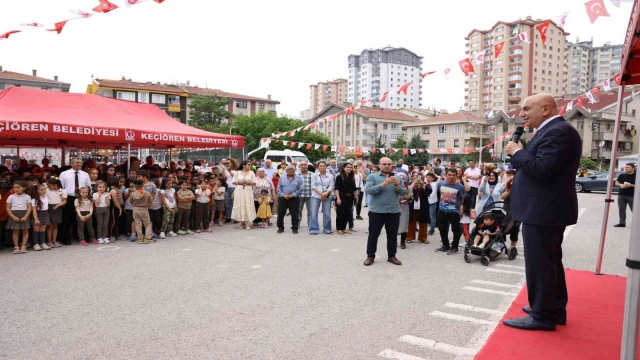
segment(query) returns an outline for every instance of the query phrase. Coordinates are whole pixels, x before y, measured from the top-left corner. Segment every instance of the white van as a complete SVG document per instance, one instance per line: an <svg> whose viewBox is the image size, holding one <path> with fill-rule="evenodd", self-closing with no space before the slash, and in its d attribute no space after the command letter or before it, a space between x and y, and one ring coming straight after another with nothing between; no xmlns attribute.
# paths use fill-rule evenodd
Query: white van
<svg viewBox="0 0 640 360"><path fill-rule="evenodd" d="M309 162L305 154L302 153L302 152L290 150L267 150L264 155L264 160L270 159L273 164L279 164L283 158L289 164L293 161L299 162L304 161Z"/></svg>

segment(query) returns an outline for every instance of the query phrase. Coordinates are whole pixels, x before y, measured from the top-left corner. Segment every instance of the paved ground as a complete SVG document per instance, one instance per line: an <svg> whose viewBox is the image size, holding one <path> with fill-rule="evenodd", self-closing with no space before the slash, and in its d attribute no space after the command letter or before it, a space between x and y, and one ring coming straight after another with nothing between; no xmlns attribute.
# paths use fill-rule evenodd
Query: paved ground
<svg viewBox="0 0 640 360"><path fill-rule="evenodd" d="M45 252L14 256L6 251L0 253L2 307L0 312L0 359L378 359L385 358L405 360L470 358L484 342L524 282L522 257L510 262L505 256L484 268L477 259L471 264L464 263L462 255L448 256L432 252L439 244L438 235L429 237L431 244L414 243L397 254L403 266L388 264L382 240L378 260L372 267L364 267L367 218L356 222L359 233L346 236L309 235L292 233L276 234L275 229L238 230L230 226L216 227L213 235L182 236L147 245L119 241L111 246L70 246ZM580 194L580 207L584 209L578 226L570 230L564 246L567 267L594 270L604 194ZM629 242L629 229L615 229L610 226L603 270L607 273L625 275L624 261ZM617 222L617 212L614 208L611 224Z"/></svg>

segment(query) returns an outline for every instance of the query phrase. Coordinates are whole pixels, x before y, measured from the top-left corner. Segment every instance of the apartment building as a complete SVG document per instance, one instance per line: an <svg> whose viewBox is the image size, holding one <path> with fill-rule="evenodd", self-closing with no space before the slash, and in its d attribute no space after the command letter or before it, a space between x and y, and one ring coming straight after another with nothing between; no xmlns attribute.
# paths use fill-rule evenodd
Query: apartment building
<svg viewBox="0 0 640 360"><path fill-rule="evenodd" d="M425 148L430 149L452 149L455 154L462 154L464 148L475 148L480 147L480 144L487 144L490 137L488 131L487 120L478 112L460 111L458 112L432 117L410 123L403 126L403 131L407 140L409 140L415 136L419 136L425 143ZM451 154L438 154L434 156L440 158L444 161L450 161Z"/></svg>
<svg viewBox="0 0 640 360"><path fill-rule="evenodd" d="M385 146L390 147L402 133L402 129L404 125L418 121L418 119L406 114L394 110L381 108L367 107L362 106L352 114L348 115L341 113L335 121L318 121L315 130L329 137L332 145L351 147L374 147L377 138L381 136L383 141L385 141ZM342 111L346 109L346 105L330 104L309 121L310 123Z"/></svg>
<svg viewBox="0 0 640 360"><path fill-rule="evenodd" d="M314 85L310 85L310 108L311 116L315 116L319 112L331 103L342 104L348 102L347 93L347 79L336 79L332 81L320 82Z"/></svg>
<svg viewBox="0 0 640 360"><path fill-rule="evenodd" d="M467 48L466 53L472 61L476 72L466 77L465 109L486 111L495 110L509 111L517 108L526 97L533 93L545 92L558 96L565 93L568 70L566 64L567 49L566 32L552 21L547 31L547 42L543 45L535 26L547 20L545 19L533 19L529 16L512 22L499 21L487 30L472 30L465 39ZM499 57L495 57L493 45L505 41ZM517 38L508 40L523 32L527 34L530 42L524 42ZM486 49L483 64L476 63L475 56Z"/></svg>
<svg viewBox="0 0 640 360"><path fill-rule="evenodd" d="M358 55L349 55L348 60L349 71L348 84L348 102L355 105L358 100L374 100L373 104L379 107L391 109L406 108L421 108L421 87L422 57L405 48L384 47L386 48L364 50ZM406 93L398 95L397 92L390 93L385 102L381 103L377 101L385 92L397 89L408 82L412 82Z"/></svg>
<svg viewBox="0 0 640 360"><path fill-rule="evenodd" d="M620 68L622 49L622 45L612 45L608 44L598 47L593 47L593 39L586 41L581 41L577 38L575 43L569 43L568 48L567 66L570 68L570 76L571 82L567 89L567 93L576 94L584 93L597 86L601 86L605 80L611 80L616 73L620 72ZM618 85L614 81L610 81L611 89L616 89Z"/></svg>
<svg viewBox="0 0 640 360"><path fill-rule="evenodd" d="M269 94L266 99L226 92L220 90L190 86L183 84L170 84L158 82L138 82L123 78L119 80L95 79L87 88L87 93L113 98L137 102L155 104L163 110L171 117L183 123L188 123L191 103L194 97L199 95L208 96L216 96L229 99L228 111L234 115L250 115L260 111L267 111L276 112L276 105L281 102L272 99Z"/></svg>
<svg viewBox="0 0 640 360"><path fill-rule="evenodd" d="M25 74L4 70L2 66L0 66L0 90L2 90L14 86L42 90L64 92L69 92L70 87L70 83L65 83L58 80L58 76L53 76L53 79L44 78L38 76L37 70L32 70L32 75Z"/></svg>
<svg viewBox="0 0 640 360"><path fill-rule="evenodd" d="M447 110L438 110L434 108L429 108L425 109L421 108L401 108L397 111L414 117L417 119L422 120L431 118L442 115L447 114Z"/></svg>

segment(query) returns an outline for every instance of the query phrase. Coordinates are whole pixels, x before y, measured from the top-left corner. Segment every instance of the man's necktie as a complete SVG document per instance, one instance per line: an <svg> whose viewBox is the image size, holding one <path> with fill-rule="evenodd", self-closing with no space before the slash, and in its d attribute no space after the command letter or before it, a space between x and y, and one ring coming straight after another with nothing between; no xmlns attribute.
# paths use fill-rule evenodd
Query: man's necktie
<svg viewBox="0 0 640 360"><path fill-rule="evenodd" d="M75 171L75 186L76 192L79 188L79 172L77 171Z"/></svg>

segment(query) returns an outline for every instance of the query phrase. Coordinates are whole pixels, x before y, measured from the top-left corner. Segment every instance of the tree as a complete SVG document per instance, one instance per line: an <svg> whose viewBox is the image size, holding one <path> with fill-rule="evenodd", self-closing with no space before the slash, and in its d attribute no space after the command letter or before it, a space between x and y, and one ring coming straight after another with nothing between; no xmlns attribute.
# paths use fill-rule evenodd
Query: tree
<svg viewBox="0 0 640 360"><path fill-rule="evenodd" d="M226 124L221 124L212 128L214 132L229 134L230 130L232 134L240 135L244 136L245 141L245 145L248 149L252 150L258 147L262 138L271 138L273 133L286 132L297 128L305 124L299 121L285 117L278 117L275 113L269 112L259 112L249 116L244 115L236 116L232 125ZM301 142L306 143L326 145L331 145L329 137L309 128L306 133L302 131L297 132L292 138L286 135L276 140L272 140L268 149L277 150L289 149L303 152L312 161L333 157L335 153L328 151L322 151L322 147L315 151L315 147L309 150L305 147L298 149L297 143ZM266 149L252 153L251 158L262 158ZM297 144L291 149L290 144L285 146L282 141L292 141Z"/></svg>
<svg viewBox="0 0 640 360"><path fill-rule="evenodd" d="M591 170L596 170L597 166L597 163L593 160L589 158L582 158L580 161L580 168L585 168Z"/></svg>
<svg viewBox="0 0 640 360"><path fill-rule="evenodd" d="M376 149L375 153L371 152L369 156L369 161L374 164L378 165L380 158L386 156L379 152L380 147L381 148L386 148L386 142L382 139L382 135L379 135L375 140L374 148L376 148Z"/></svg>
<svg viewBox="0 0 640 360"><path fill-rule="evenodd" d="M405 156L404 163L420 166L425 166L429 161L429 155L426 151L422 153L418 152L412 155ZM420 135L416 134L411 139L407 147L410 149L425 149L425 143L420 137Z"/></svg>
<svg viewBox="0 0 640 360"><path fill-rule="evenodd" d="M395 162L403 158L403 156L402 149L407 148L407 144L406 140L402 134L401 134L391 146L395 151L389 155L389 159L390 158Z"/></svg>
<svg viewBox="0 0 640 360"><path fill-rule="evenodd" d="M189 107L191 111L190 116L189 125L205 130L210 131L216 126L220 125L224 121L233 118L233 115L227 110L229 99L215 96L196 96Z"/></svg>

